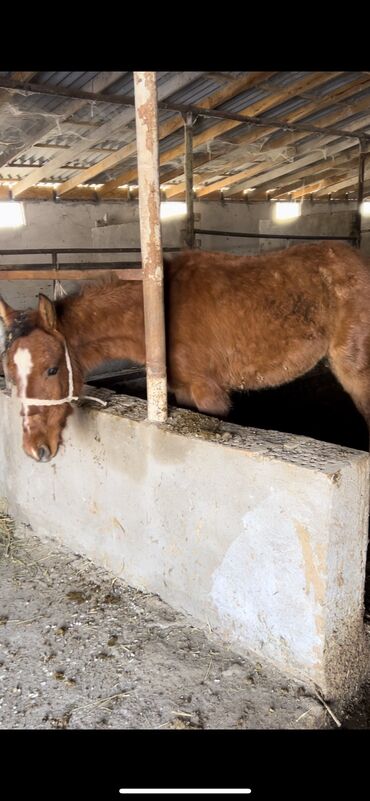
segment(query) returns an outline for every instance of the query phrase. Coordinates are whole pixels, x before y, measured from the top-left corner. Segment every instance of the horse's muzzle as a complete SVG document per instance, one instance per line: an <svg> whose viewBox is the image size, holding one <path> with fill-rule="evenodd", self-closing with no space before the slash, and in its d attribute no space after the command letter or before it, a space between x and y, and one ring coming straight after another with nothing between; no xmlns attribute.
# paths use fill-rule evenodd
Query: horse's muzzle
<svg viewBox="0 0 370 801"><path fill-rule="evenodd" d="M45 462L50 460L51 456L50 449L46 446L42 446L40 447L39 447L37 452L38 454L38 460L42 462Z"/></svg>
<svg viewBox="0 0 370 801"><path fill-rule="evenodd" d="M47 445L43 445L36 448L32 448L31 450L25 450L26 454L38 462L49 462L52 457L49 447Z"/></svg>

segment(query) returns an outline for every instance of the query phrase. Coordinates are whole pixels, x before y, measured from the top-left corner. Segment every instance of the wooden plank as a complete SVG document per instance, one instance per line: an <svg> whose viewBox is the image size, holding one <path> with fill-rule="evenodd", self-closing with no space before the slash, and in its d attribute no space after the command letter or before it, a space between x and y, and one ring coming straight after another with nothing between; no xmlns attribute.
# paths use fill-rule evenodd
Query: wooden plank
<svg viewBox="0 0 370 801"><path fill-rule="evenodd" d="M307 172L307 166L289 174L285 179L284 174L276 186L276 179L264 182L261 188L263 192L270 190L284 192L289 191L289 187L299 180L317 180L321 173L328 173L331 171L334 175L337 170L344 171L347 169L349 171L356 165L356 156L358 152L358 145L349 149L341 157L340 153L337 158L329 160L325 159L312 165L312 171Z"/></svg>
<svg viewBox="0 0 370 801"><path fill-rule="evenodd" d="M224 178L212 183L208 186L199 188L196 193L197 198L210 194L211 192L220 191L221 189L231 185L236 181L238 183L246 178L249 178L260 173L262 164L264 170L268 169L268 167L276 165L276 159L264 162L259 162L243 171L231 176L227 176ZM296 178L304 176L307 171L305 167L303 170L297 170ZM322 170L328 170L330 166L326 161L320 168ZM179 193L170 191L165 193L168 198ZM268 182L266 188L270 186L272 182Z"/></svg>
<svg viewBox="0 0 370 801"><path fill-rule="evenodd" d="M11 80L16 80L21 82L24 83L32 80L32 78L38 74L38 71L26 72L28 71L19 71L17 72L12 72L10 76Z"/></svg>
<svg viewBox="0 0 370 801"><path fill-rule="evenodd" d="M20 82L24 83L29 80L37 74L37 72L12 72L10 77L14 80L20 81ZM8 102L10 103L12 96L12 92L8 91L5 89L0 89L0 108Z"/></svg>
<svg viewBox="0 0 370 801"><path fill-rule="evenodd" d="M313 77L302 79L282 90L281 88L273 90L266 98L246 107L240 113L247 116L260 114L267 110L272 108L288 98L295 95L304 88L317 86L329 81L332 77L342 73L334 72L336 73L315 73ZM193 147L195 148L209 141L227 131L241 125L240 121L225 120L211 127L204 132L193 137ZM118 185L127 183L137 177L137 168L132 168L123 172L112 181L106 183L104 188L99 191L101 195L114 185ZM160 156L160 166L184 154L184 145L182 144L164 152ZM262 136L260 131L257 136Z"/></svg>
<svg viewBox="0 0 370 801"><path fill-rule="evenodd" d="M357 187L358 183L358 167L353 175L346 178L342 180L338 181L333 180L333 182L326 188L325 192L331 193L346 189L347 189L353 186ZM370 180L370 168L365 171L365 180ZM323 190L318 192L319 196L323 194Z"/></svg>
<svg viewBox="0 0 370 801"><path fill-rule="evenodd" d="M245 114L249 116L257 116L265 111L274 107L282 102L293 94L297 94L302 87L302 79L294 84L294 92L286 90L284 95L282 89L273 93L265 100L259 101L245 108ZM202 135L194 136L193 144L194 148L201 145L210 138L214 138L222 133L235 127L242 123L238 122L225 121L205 131ZM307 85L308 78L305 79L305 86L309 85L310 87L322 85L339 73L317 73ZM266 135L265 129L259 129L250 132L250 139L257 139ZM166 154L169 160L180 155L179 148L161 155L161 160ZM179 184L178 193L184 191L185 185ZM166 196L171 197L171 189ZM232 152L229 147L227 152ZM292 85L288 88L292 91ZM209 194L206 190L203 194ZM174 190L174 197L177 193ZM306 132L303 136L307 136ZM208 191L216 191L213 189Z"/></svg>
<svg viewBox="0 0 370 801"><path fill-rule="evenodd" d="M56 192L52 187L34 186L25 191L22 197L22 201L35 200L42 200L55 201ZM79 187L72 191L68 197L68 200L75 201L79 201L98 202L98 197L96 191L93 187L86 186ZM107 199L114 200L128 200L128 189L112 191ZM9 200L11 196L9 187L0 184L0 200Z"/></svg>
<svg viewBox="0 0 370 801"><path fill-rule="evenodd" d="M224 86L217 90L198 104L200 108L208 109L213 108L231 98L251 87L257 85L275 73L257 72L259 73L248 73L248 75L236 80L231 84ZM116 165L121 161L136 153L136 141L124 146L111 155L100 161L97 165L93 165L87 174L82 175L78 174L74 176L62 187L61 194L65 194L78 183L87 180ZM183 121L182 116L174 113L174 117L162 124L159 128L159 139L163 139L183 127ZM133 179L129 178L128 180L114 179L108 182L100 190L101 196L105 195L122 184L126 183L130 180L137 178L137 168L135 164L135 169L128 172L133 175Z"/></svg>
<svg viewBox="0 0 370 801"><path fill-rule="evenodd" d="M50 116L40 117L37 133L32 129L29 133L24 135L21 147L18 145L11 146L0 155L0 167L6 165L9 161L22 155L42 137L56 129L56 123L54 115ZM91 82L87 85L99 91L103 90L118 80L123 73L115 71L116 72L102 72ZM86 101L82 100L66 100L66 104L63 112L58 115L59 123L86 105ZM40 173L37 173L37 178L30 185L36 183L40 178ZM65 152L62 157L63 162L65 158Z"/></svg>
<svg viewBox="0 0 370 801"><path fill-rule="evenodd" d="M263 161L260 163L261 171L259 175L253 178L253 187L256 187L267 182L295 172L300 168L307 166L311 166L317 162L321 162L324 152L327 159L353 147L353 141L346 139L339 140L334 136L325 136L325 130L322 137L315 142L314 148L312 142L305 144L298 150L297 159L291 163L283 163L275 169L266 171ZM239 183L236 176L231 176L230 187L230 194L241 191L248 188L248 184L243 181ZM347 126L350 131L353 132L363 129L370 124L370 115L365 119L357 120Z"/></svg>
<svg viewBox="0 0 370 801"><path fill-rule="evenodd" d="M98 279L112 273L112 269L92 270L86 269L64 270L47 269L45 270L23 270L15 266L11 269L2 269L0 266L0 280L87 280ZM115 275L124 280L133 281L142 280L142 269L133 269L121 270L114 270Z"/></svg>
<svg viewBox="0 0 370 801"><path fill-rule="evenodd" d="M315 193L331 185L333 181L333 176L329 176L331 177L320 179L320 180L306 185L306 186L296 189L291 192L287 191L274 195L274 199L278 200L287 196L288 195L290 200L295 200L303 198L307 195ZM346 174L345 173L338 176L338 180L344 178Z"/></svg>
<svg viewBox="0 0 370 801"><path fill-rule="evenodd" d="M286 122L293 124L297 122L304 123L304 119L309 115L313 113L330 107L335 103L341 104L348 98L352 98L354 93L362 91L370 87L370 82L365 76L362 78L358 78L349 85L341 86L331 92L329 96L315 98L299 108L292 111L285 115L282 124ZM298 141L307 135L305 132L287 132L274 139L272 144L269 138L261 148L262 151L277 147L282 147ZM235 141L239 144L246 144L256 141L256 139L268 137L277 130L276 126L271 125L271 128L263 130L263 137L260 132L251 132L235 137ZM339 109L335 109L338 114L338 118L331 116L332 112L329 112L325 122L326 126L342 118L339 115ZM321 117L314 122L317 127L321 127L320 123L325 119ZM350 113L348 104L344 107L347 112L345 116L349 116Z"/></svg>
<svg viewBox="0 0 370 801"><path fill-rule="evenodd" d="M327 113L314 122L316 126L322 128L344 120L357 113L368 110L370 106L370 97L356 99L352 99L354 92L359 92L370 87L370 81L357 81L347 89L337 99L343 101L346 97L352 100L349 104L331 111ZM305 108L304 113L294 112L290 115L289 122L302 121L308 114L319 110L326 106L332 106L336 101L336 97L337 93L333 93L330 97L316 104L313 103ZM298 134L284 133L273 141L270 146L268 141L262 146L262 151L267 150L272 147L277 148L283 147L288 144L294 143L303 138L306 134Z"/></svg>
<svg viewBox="0 0 370 801"><path fill-rule="evenodd" d="M352 98L354 92L358 92L370 87L370 81L365 76L358 78L345 87L339 87L328 96L313 101L301 108L285 115L284 122L293 123L304 119L307 115L324 108L328 106L332 106L334 102L343 102L348 97ZM320 128L350 116L359 111L368 109L370 104L370 97L355 100L341 109L328 113L315 122L316 126ZM271 142L269 140L261 146L261 152L272 150L276 150L281 147L292 145L293 146L299 141L306 137L307 133L289 132L282 135ZM235 138L234 142L240 146L260 140L265 139L267 135L276 132L276 126L268 129L257 129ZM166 192L167 198L176 197L184 192L184 182L177 184L178 189L170 187ZM213 158L208 158L207 163L215 164L215 171L217 174L217 159L221 157L219 153ZM245 163L245 157L241 156L240 164ZM182 174L180 169L178 175Z"/></svg>
<svg viewBox="0 0 370 801"><path fill-rule="evenodd" d="M70 159L74 158L89 149L89 146L105 139L114 131L118 128L123 127L135 119L135 111L134 107L129 107L114 116L114 118L92 130L88 138L83 140L80 139L69 149ZM41 177L46 178L55 173L56 169L60 169L65 160L65 155L61 154L55 154L41 169L41 173L36 174L32 170L20 183L17 187L15 197L22 193L25 189L33 185ZM162 84L158 92L158 97L164 99L182 87L191 83L204 73L199 72L194 72L174 73L171 78ZM85 104L86 101L75 101L76 102ZM84 181L89 177L84 173ZM81 183L80 178L76 183Z"/></svg>

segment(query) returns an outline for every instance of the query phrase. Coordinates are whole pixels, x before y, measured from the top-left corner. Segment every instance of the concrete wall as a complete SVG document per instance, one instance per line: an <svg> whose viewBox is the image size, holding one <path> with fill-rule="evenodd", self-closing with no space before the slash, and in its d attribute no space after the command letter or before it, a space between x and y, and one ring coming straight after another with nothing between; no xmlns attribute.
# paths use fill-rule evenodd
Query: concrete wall
<svg viewBox="0 0 370 801"><path fill-rule="evenodd" d="M59 201L54 203L48 202L24 202L27 226L14 230L0 230L0 248L93 247L140 247L139 232L138 204L134 202L86 203ZM251 203L205 202L197 201L195 205L195 213L201 217L196 222L196 227L219 230L242 231L253 233L310 233L314 235L348 235L351 225L354 203L320 203L320 206L306 202L302 205L302 219L280 227L271 222L272 203ZM209 236L197 236L201 249L230 251L241 254L257 252L264 247L284 247L284 240L267 240ZM16 307L22 308L33 304L39 292L52 293L52 282L36 282L2 281L0 291L8 302ZM170 247L182 247L184 222L182 218L172 221L164 222L162 226L164 245ZM11 257L12 263L27 263L35 258ZM370 254L370 235L364 235L364 252ZM133 260L133 255L111 257L119 260ZM70 282L64 282L67 291L76 285ZM88 262L92 257L79 255L78 259ZM10 262L10 257L0 257L0 263ZM74 261L74 256L64 256L63 261ZM106 217L108 225L96 225ZM95 262L100 259L94 256Z"/></svg>
<svg viewBox="0 0 370 801"><path fill-rule="evenodd" d="M240 654L251 651L307 684L315 683L327 697L342 696L354 691L361 674L363 638L363 605L367 533L369 456L364 453L294 436L241 428L189 412L173 411L167 423L159 426L146 422L146 402L105 392L110 399L108 409L77 408L69 420L63 448L50 464L37 464L23 454L18 400L0 392L0 495L8 499L9 510L16 518L31 524L38 534L51 535L127 580L130 584L159 594L167 603L209 625Z"/></svg>

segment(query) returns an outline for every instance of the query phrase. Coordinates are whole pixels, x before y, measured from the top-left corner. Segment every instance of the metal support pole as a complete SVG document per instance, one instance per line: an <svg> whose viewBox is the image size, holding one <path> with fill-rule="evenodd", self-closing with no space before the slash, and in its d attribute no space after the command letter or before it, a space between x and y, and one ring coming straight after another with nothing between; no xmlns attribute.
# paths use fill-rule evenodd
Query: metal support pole
<svg viewBox="0 0 370 801"><path fill-rule="evenodd" d="M185 125L184 129L185 139L185 154L184 161L185 183L186 205L187 209L186 228L186 233L185 240L188 248L194 248L194 203L193 180L193 115L190 113L185 115Z"/></svg>
<svg viewBox="0 0 370 801"><path fill-rule="evenodd" d="M138 166L140 228L142 260L147 382L148 420L155 422L165 421L167 417L167 389L163 276L163 264L160 219L160 203L157 102L156 77L154 72L134 72L136 130Z"/></svg>
<svg viewBox="0 0 370 801"><path fill-rule="evenodd" d="M361 205L363 200L364 190L364 185L365 165L367 153L366 152L366 144L360 139L359 160L358 187L357 196L357 208L355 220L355 225L356 247L360 249L361 243Z"/></svg>

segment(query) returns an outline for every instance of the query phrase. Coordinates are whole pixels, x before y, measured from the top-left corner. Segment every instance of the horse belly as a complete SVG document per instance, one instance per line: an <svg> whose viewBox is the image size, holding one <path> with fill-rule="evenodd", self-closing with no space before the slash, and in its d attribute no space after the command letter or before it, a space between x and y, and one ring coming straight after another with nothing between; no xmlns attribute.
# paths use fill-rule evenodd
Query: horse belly
<svg viewBox="0 0 370 801"><path fill-rule="evenodd" d="M303 375L310 370L328 353L328 341L326 336L321 335L312 340L304 337L295 337L287 341L276 340L268 345L265 341L264 347L250 349L247 343L244 352L239 352L239 359L235 353L229 364L229 373L228 380L222 384L230 389L252 390L277 386L293 380Z"/></svg>

